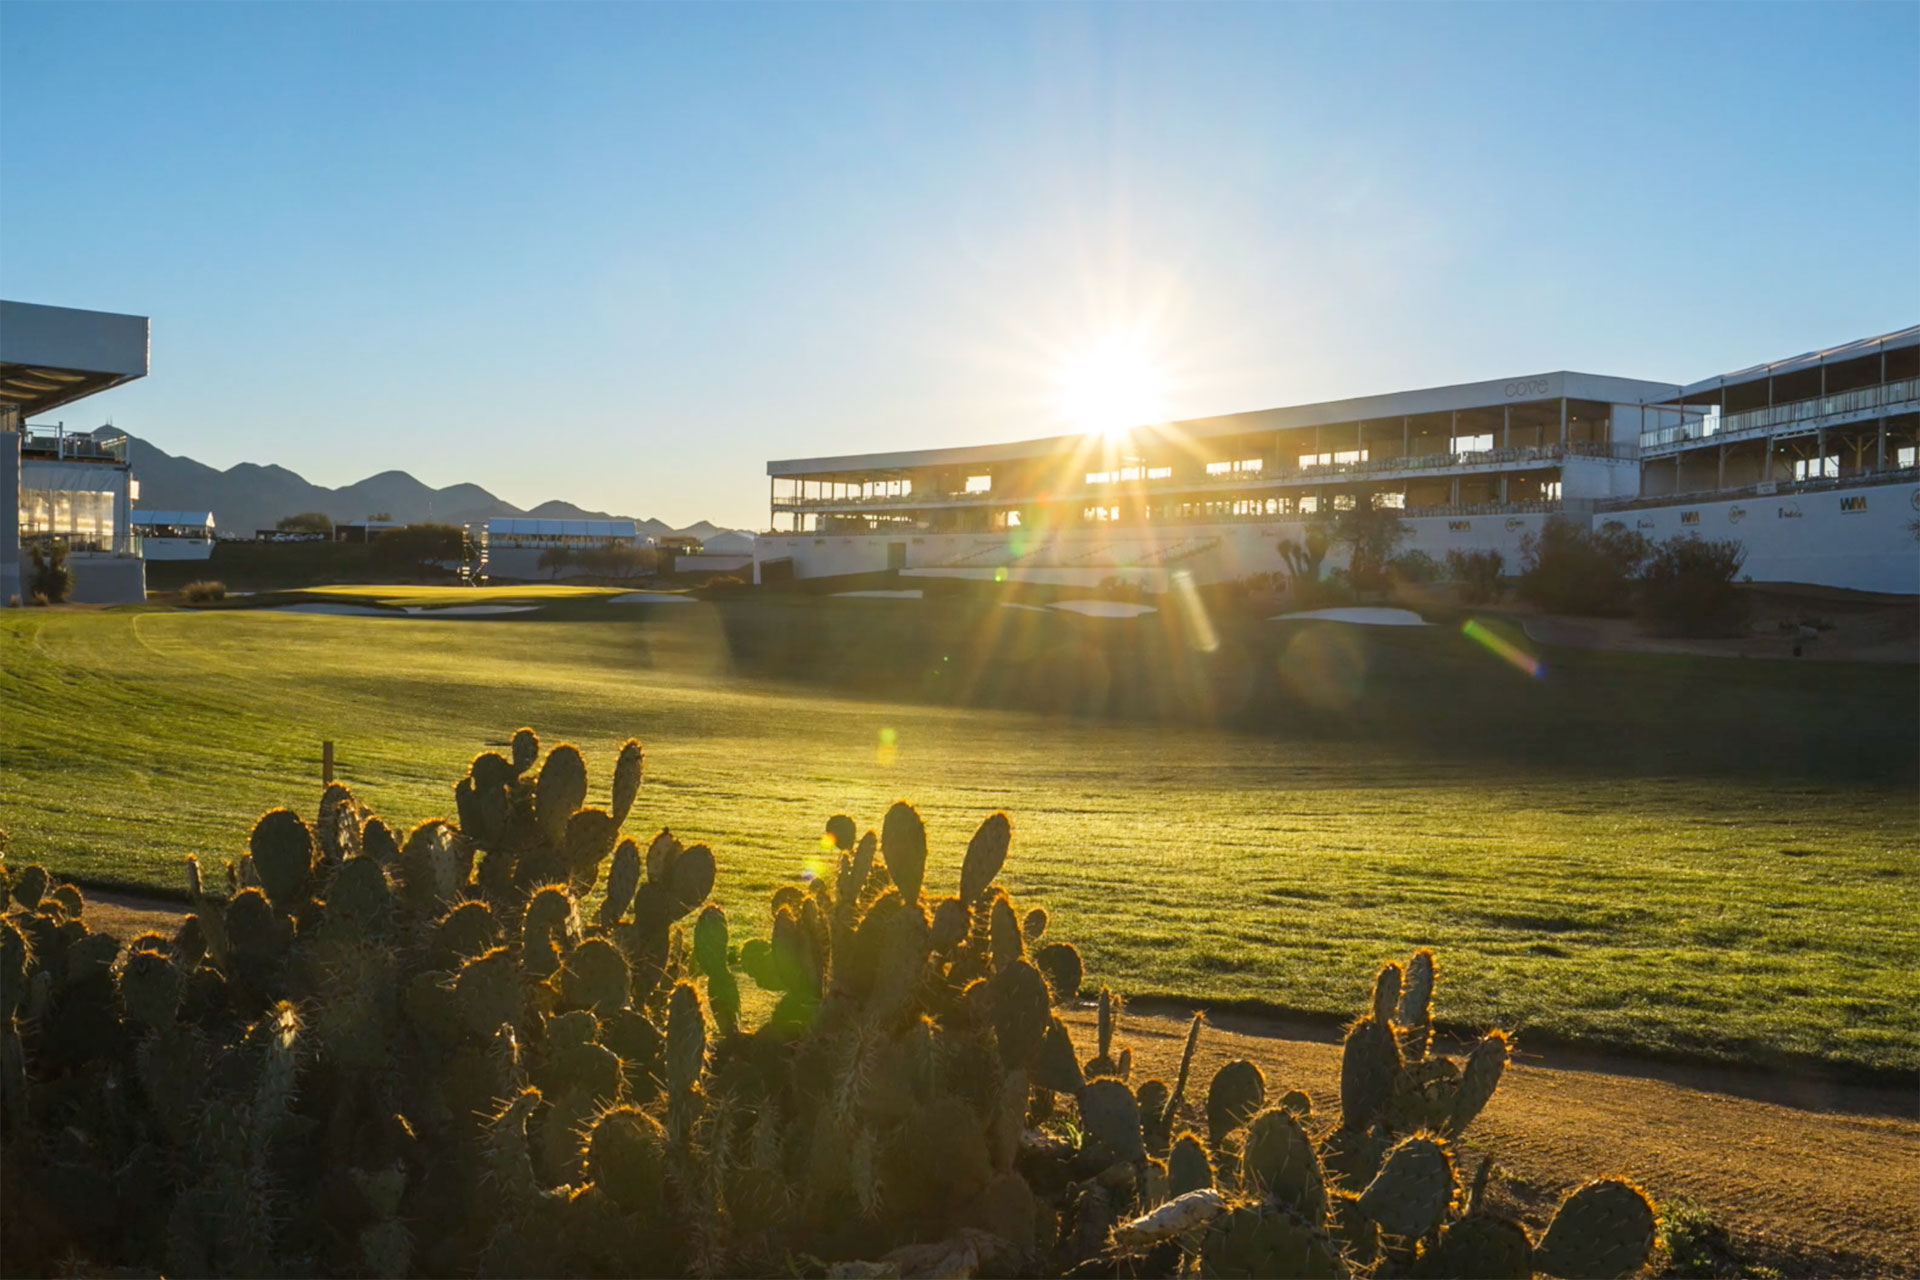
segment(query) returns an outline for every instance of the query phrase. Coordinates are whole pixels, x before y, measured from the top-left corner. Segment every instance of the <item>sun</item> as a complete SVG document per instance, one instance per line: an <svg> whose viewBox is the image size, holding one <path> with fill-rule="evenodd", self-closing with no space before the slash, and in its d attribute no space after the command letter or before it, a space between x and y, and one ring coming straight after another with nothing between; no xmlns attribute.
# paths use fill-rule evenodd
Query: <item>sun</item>
<svg viewBox="0 0 1920 1280"><path fill-rule="evenodd" d="M1125 435L1129 428L1163 421L1166 415L1167 378L1143 343L1117 336L1076 352L1060 365L1057 376L1057 405L1062 416L1082 432L1117 437Z"/></svg>

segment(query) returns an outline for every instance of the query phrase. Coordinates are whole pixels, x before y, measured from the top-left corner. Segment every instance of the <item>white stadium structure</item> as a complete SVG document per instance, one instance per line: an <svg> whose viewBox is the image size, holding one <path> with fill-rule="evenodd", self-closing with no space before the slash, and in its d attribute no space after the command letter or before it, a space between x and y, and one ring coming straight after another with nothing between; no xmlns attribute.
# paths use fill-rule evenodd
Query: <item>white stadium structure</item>
<svg viewBox="0 0 1920 1280"><path fill-rule="evenodd" d="M1158 591L1176 566L1203 583L1285 570L1280 545L1303 539L1313 523L1360 502L1402 509L1410 534L1403 551L1498 550L1514 572L1524 539L1558 517L1598 527L1615 521L1657 540L1688 533L1741 541L1752 581L1812 584L1899 595L1920 592L1920 466L1920 326L1682 386L1564 371L1141 427L1118 436L1065 436L1003 444L768 462L772 530L755 541L755 581L885 573L1091 584L1115 577Z"/></svg>

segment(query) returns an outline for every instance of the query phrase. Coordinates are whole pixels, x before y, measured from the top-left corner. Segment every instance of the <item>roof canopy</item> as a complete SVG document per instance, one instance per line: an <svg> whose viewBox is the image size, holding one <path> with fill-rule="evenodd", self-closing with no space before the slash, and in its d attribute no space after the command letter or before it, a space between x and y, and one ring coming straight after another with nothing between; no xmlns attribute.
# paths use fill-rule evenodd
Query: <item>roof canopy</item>
<svg viewBox="0 0 1920 1280"><path fill-rule="evenodd" d="M183 511L136 509L131 516L131 523L136 526L179 526L213 528L216 523L210 511Z"/></svg>
<svg viewBox="0 0 1920 1280"><path fill-rule="evenodd" d="M1681 388L1673 399L1683 400L1691 395L1716 389L1725 385L1748 382L1830 364L1835 364L1865 356L1920 345L1920 324L1908 328L1781 360L1759 364L1745 369L1704 379Z"/></svg>
<svg viewBox="0 0 1920 1280"><path fill-rule="evenodd" d="M568 536L614 538L633 538L639 535L634 520L571 520L495 517L487 520L487 530L490 536Z"/></svg>
<svg viewBox="0 0 1920 1280"><path fill-rule="evenodd" d="M148 374L149 321L144 317L0 300L0 403L18 407L23 418L55 408Z"/></svg>

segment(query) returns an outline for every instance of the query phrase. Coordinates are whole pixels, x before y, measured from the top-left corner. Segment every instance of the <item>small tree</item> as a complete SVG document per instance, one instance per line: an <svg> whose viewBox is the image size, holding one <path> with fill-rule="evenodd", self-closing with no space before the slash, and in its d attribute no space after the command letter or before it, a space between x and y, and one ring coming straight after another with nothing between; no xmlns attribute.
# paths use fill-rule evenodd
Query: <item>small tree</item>
<svg viewBox="0 0 1920 1280"><path fill-rule="evenodd" d="M1628 612L1633 585L1651 549L1647 539L1614 520L1596 531L1584 528L1566 519L1550 519L1538 534L1530 534L1522 541L1523 563L1519 586L1522 597L1552 612L1595 615L1616 615Z"/></svg>
<svg viewBox="0 0 1920 1280"><path fill-rule="evenodd" d="M1461 597L1465 602L1473 604L1487 604L1497 600L1504 590L1505 584L1502 578L1505 560L1498 550L1450 551L1446 554L1448 576L1459 584Z"/></svg>
<svg viewBox="0 0 1920 1280"><path fill-rule="evenodd" d="M294 514L283 517L276 522L276 530L286 532L305 532L316 533L331 537L334 529L333 521L323 512L314 511Z"/></svg>
<svg viewBox="0 0 1920 1280"><path fill-rule="evenodd" d="M1355 590L1376 591L1384 589L1387 583L1387 567L1399 544L1409 536L1410 529L1396 508L1375 505L1371 499L1363 496L1350 508L1339 513L1334 522L1332 538L1350 549L1348 576Z"/></svg>
<svg viewBox="0 0 1920 1280"><path fill-rule="evenodd" d="M63 541L43 541L32 544L30 555L33 567L29 587L32 596L49 604L66 602L71 595L75 581L73 570L67 565L68 549Z"/></svg>
<svg viewBox="0 0 1920 1280"><path fill-rule="evenodd" d="M1303 542L1285 537L1278 541L1277 550L1286 568L1290 587L1296 603L1303 603L1318 597L1322 590L1321 568L1330 544L1325 529L1317 524L1309 526Z"/></svg>
<svg viewBox="0 0 1920 1280"><path fill-rule="evenodd" d="M1748 599L1734 585L1745 558L1744 546L1736 539L1707 540L1691 535L1670 539L1652 550L1642 579L1641 608L1644 616L1664 629L1687 635L1735 635L1746 627Z"/></svg>
<svg viewBox="0 0 1920 1280"><path fill-rule="evenodd" d="M551 546L542 551L538 561L538 568L543 571L549 571L552 578L557 580L563 571L573 563L575 556L571 548L564 546Z"/></svg>

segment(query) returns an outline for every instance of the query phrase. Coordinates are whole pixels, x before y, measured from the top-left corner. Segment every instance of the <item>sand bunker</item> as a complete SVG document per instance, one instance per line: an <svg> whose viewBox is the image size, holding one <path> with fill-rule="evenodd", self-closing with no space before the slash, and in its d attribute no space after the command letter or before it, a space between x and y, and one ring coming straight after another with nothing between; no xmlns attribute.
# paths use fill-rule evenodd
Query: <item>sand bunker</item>
<svg viewBox="0 0 1920 1280"><path fill-rule="evenodd" d="M1073 612L1092 617L1117 618L1131 618L1157 612L1154 607L1130 602L1101 600L1068 600L1054 603L1051 608Z"/></svg>
<svg viewBox="0 0 1920 1280"><path fill-rule="evenodd" d="M1330 621L1375 626L1423 626L1430 625L1416 613L1410 610L1384 607L1338 607L1277 615L1268 621Z"/></svg>
<svg viewBox="0 0 1920 1280"><path fill-rule="evenodd" d="M682 594L660 592L634 591L607 598L609 603L618 604L664 604L697 603L693 597Z"/></svg>
<svg viewBox="0 0 1920 1280"><path fill-rule="evenodd" d="M520 613L532 611L538 607L533 605L479 604L474 605L443 607L429 607L417 606L407 607L405 611L408 615L418 617L465 617Z"/></svg>
<svg viewBox="0 0 1920 1280"><path fill-rule="evenodd" d="M1008 601L1001 603L1000 607L1019 610L1039 612L1047 612L1046 606L1035 605Z"/></svg>
<svg viewBox="0 0 1920 1280"><path fill-rule="evenodd" d="M307 614L345 616L404 616L393 610L360 605L331 603L305 603L274 607L268 611Z"/></svg>
<svg viewBox="0 0 1920 1280"><path fill-rule="evenodd" d="M924 594L922 590L916 589L907 590L862 590L834 593L835 598L922 599Z"/></svg>

